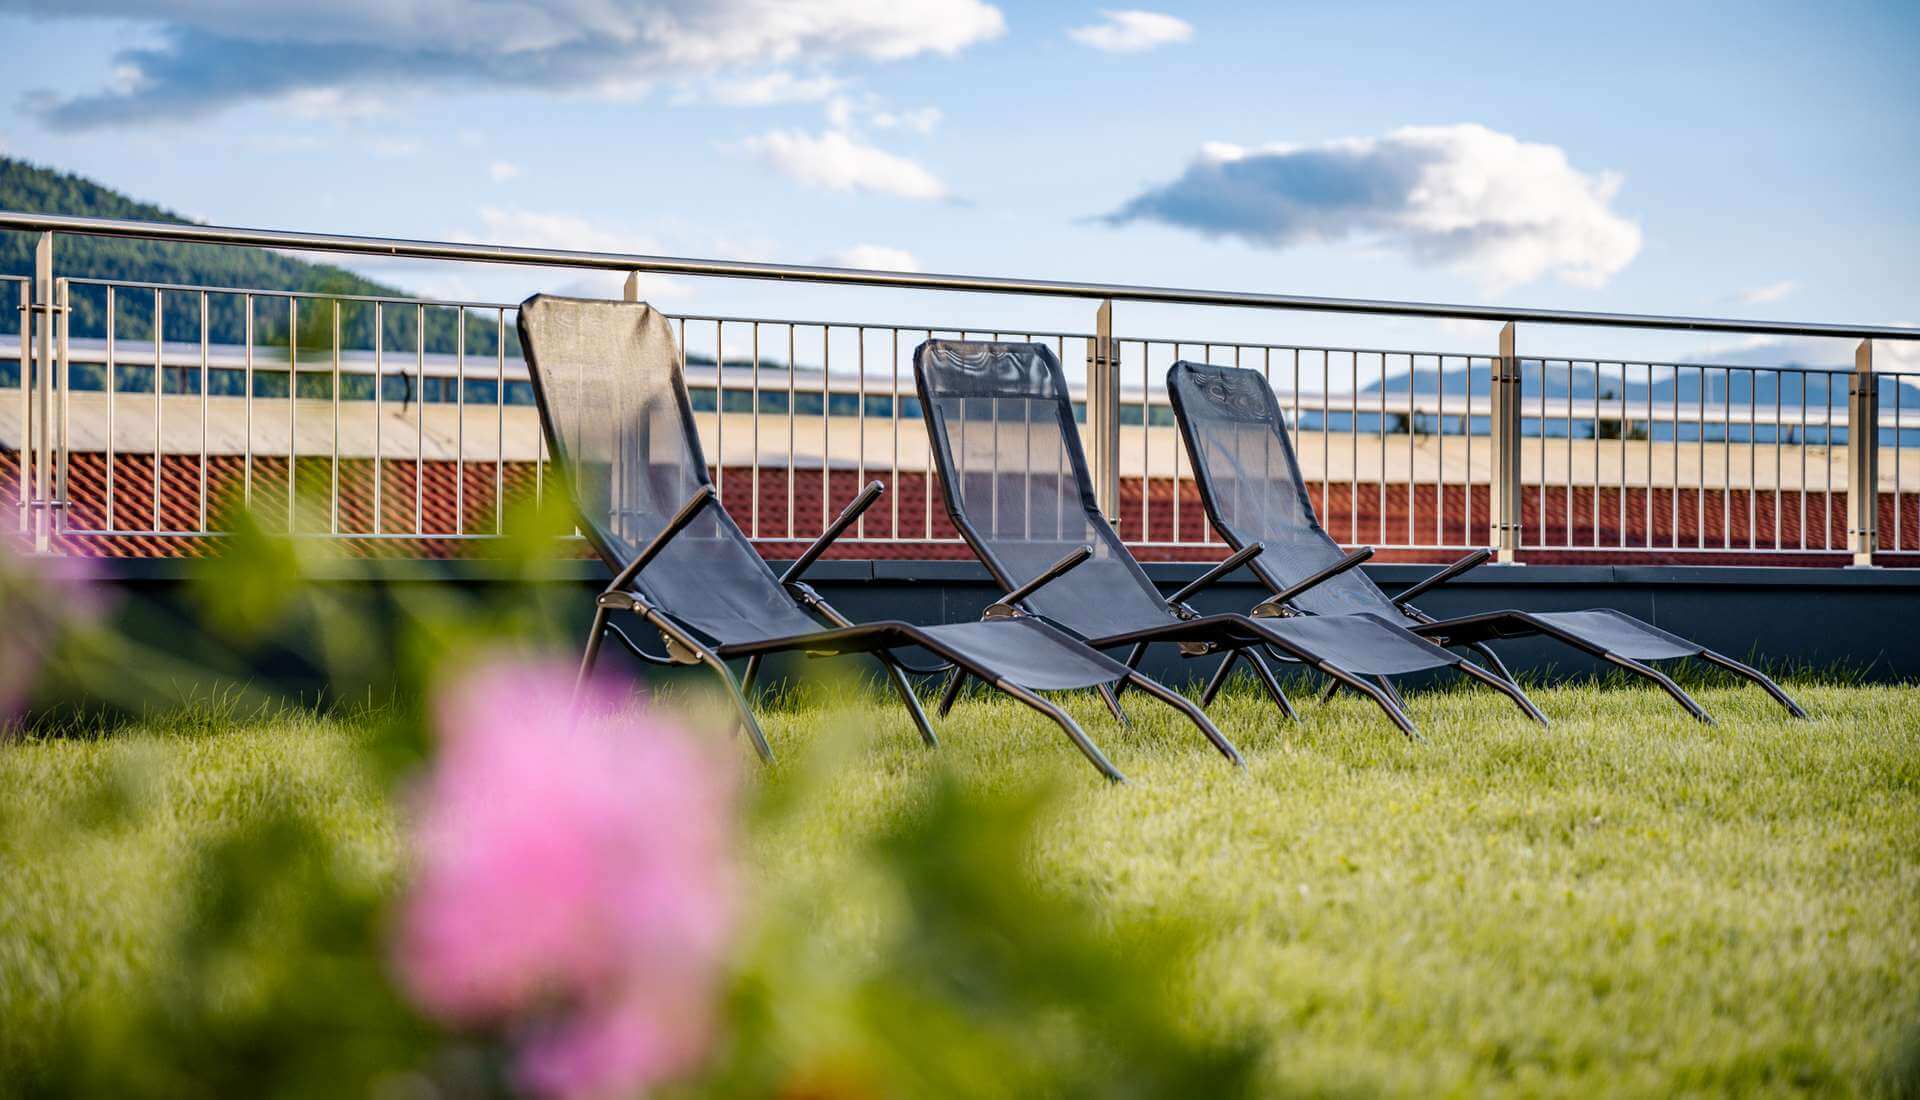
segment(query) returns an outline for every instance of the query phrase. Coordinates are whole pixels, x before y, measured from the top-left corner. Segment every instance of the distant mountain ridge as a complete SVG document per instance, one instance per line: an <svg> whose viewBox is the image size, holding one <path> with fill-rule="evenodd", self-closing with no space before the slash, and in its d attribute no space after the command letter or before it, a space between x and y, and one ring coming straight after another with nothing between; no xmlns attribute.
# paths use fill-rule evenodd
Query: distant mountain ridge
<svg viewBox="0 0 1920 1100"><path fill-rule="evenodd" d="M1590 367L1576 366L1570 370L1557 360L1548 368L1540 360L1522 359L1521 366L1523 392L1529 400L1544 394L1549 398L1599 399L1602 404L1623 399L1629 403L1705 403L1797 408L1803 406L1845 408L1848 386L1845 374L1798 364L1781 364L1777 369L1681 363L1678 371L1648 382L1643 372L1630 371L1627 379L1603 376ZM1491 391L1491 366L1475 362L1468 370L1439 371L1425 367L1370 383L1362 392L1400 394L1488 395ZM1879 395L1883 408L1920 408L1920 387L1883 374L1879 379Z"/></svg>
<svg viewBox="0 0 1920 1100"><path fill-rule="evenodd" d="M404 291L332 265L311 263L263 249L66 235L56 240L55 273L64 277L344 295L411 297ZM0 157L0 209L18 211L184 224L192 223L172 211L138 200L80 176L41 167L16 158ZM239 345L246 340L245 300L237 294L209 294L207 335L210 342ZM117 295L115 337L127 341L152 340L152 294L123 292ZM106 332L105 290L97 287L74 287L69 332L76 337L103 337ZM174 293L162 296L166 339L200 339L198 294ZM255 297L254 344L285 347L289 337L286 299ZM34 234L0 231L0 274L32 276ZM298 315L299 345L303 352L332 348L332 310L309 307ZM457 313L444 307L426 310L425 350L441 354L456 351ZM342 345L365 348L372 345L372 307L342 302ZM414 309L388 309L383 320L386 348L411 350L417 346ZM493 317L475 314L468 324L467 352L478 355L493 355L497 341ZM0 312L0 333L18 333L18 316L10 300ZM509 330L509 349L517 352L517 339Z"/></svg>

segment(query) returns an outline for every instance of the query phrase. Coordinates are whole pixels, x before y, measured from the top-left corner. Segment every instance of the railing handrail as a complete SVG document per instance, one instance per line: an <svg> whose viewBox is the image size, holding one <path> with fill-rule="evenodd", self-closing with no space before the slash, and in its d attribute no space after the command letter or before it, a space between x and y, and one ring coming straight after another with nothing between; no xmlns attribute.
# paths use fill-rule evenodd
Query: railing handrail
<svg viewBox="0 0 1920 1100"><path fill-rule="evenodd" d="M1460 320L1859 339L1920 340L1920 329L1882 326L1770 321L1431 303L1175 288L1071 281L870 270L454 242L443 242L0 211L0 229L408 258L898 288L1354 314L1391 315Z"/></svg>

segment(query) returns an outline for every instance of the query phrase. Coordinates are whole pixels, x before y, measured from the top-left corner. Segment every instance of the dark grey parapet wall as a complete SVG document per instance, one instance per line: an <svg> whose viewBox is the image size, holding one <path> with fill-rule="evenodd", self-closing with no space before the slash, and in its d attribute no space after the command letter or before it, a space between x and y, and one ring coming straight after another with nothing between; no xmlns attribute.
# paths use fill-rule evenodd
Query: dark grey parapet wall
<svg viewBox="0 0 1920 1100"><path fill-rule="evenodd" d="M1920 680L1920 569L1767 568L1763 567L1487 565L1419 599L1421 609L1442 616L1508 608L1540 611L1613 607L1736 657L1753 659L1771 669L1840 669L1872 681ZM824 561L814 567L807 580L855 620L898 618L926 624L974 619L998 591L977 563L952 561ZM484 562L440 563L377 564L376 585L457 584L485 589L498 574ZM1518 670L1533 674L1586 675L1599 665L1565 647L1523 640L1497 643L1501 655ZM167 561L113 562L109 572L131 591L176 608L186 563ZM577 630L583 634L591 611L591 594L609 575L598 562L555 562L550 583L578 590ZM1245 610L1267 594L1240 574L1193 601L1203 612ZM1182 661L1171 646L1156 647L1146 666L1150 672L1176 683L1210 674L1216 658ZM1387 564L1366 569L1391 594L1431 573L1434 567ZM1206 568L1196 564L1148 564L1146 570L1169 593Z"/></svg>

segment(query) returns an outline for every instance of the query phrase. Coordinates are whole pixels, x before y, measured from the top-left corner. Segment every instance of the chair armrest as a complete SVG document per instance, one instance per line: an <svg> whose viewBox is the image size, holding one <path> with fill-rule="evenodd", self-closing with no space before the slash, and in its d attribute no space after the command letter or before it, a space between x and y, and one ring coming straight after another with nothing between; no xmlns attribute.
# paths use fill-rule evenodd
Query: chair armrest
<svg viewBox="0 0 1920 1100"><path fill-rule="evenodd" d="M1420 595L1488 561L1492 556L1492 551L1480 548L1436 573L1416 583L1392 599L1394 605L1401 606Z"/></svg>
<svg viewBox="0 0 1920 1100"><path fill-rule="evenodd" d="M1338 561L1263 601L1254 610L1254 614L1276 611L1310 589L1361 564L1373 556L1375 550L1371 547L1362 547Z"/></svg>
<svg viewBox="0 0 1920 1100"><path fill-rule="evenodd" d="M689 525L705 507L717 502L717 495L711 484L701 487L685 502L669 521L614 578L604 590L609 593L625 589L645 566L664 549L669 542Z"/></svg>
<svg viewBox="0 0 1920 1100"><path fill-rule="evenodd" d="M997 608L1010 611L1019 603L1047 584L1066 574L1092 557L1093 549L1091 545L1083 544L1058 560L1037 576L1010 591L988 606L984 615L992 616Z"/></svg>
<svg viewBox="0 0 1920 1100"><path fill-rule="evenodd" d="M780 577L782 585L794 582L869 508L880 498L886 488L884 482L875 480L865 486L861 493L838 515L826 529Z"/></svg>
<svg viewBox="0 0 1920 1100"><path fill-rule="evenodd" d="M1193 595L1235 571L1262 553L1264 549L1263 544L1256 542L1242 548L1179 590L1165 601L1170 605L1180 604Z"/></svg>

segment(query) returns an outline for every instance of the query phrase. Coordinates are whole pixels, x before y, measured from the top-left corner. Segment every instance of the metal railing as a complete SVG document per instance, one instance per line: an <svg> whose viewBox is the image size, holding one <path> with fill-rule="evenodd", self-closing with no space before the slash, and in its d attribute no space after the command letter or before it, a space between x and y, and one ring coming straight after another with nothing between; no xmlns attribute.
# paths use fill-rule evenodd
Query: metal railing
<svg viewBox="0 0 1920 1100"><path fill-rule="evenodd" d="M1507 561L1523 552L1845 554L1855 563L1920 551L1920 513L1906 453L1920 436L1920 378L1872 370L1872 341L1920 338L1910 329L1513 309L788 266L0 213L0 228L39 232L33 277L5 276L25 321L0 354L0 379L19 391L0 416L0 482L12 487L20 525L46 550L75 537L192 538L213 535L226 497L284 516L287 530L326 537L440 542L497 536L513 494L544 495L551 475L513 337L513 304L57 277L56 235L81 234L360 255L1092 299L1090 331L1011 331L988 326L689 315L672 317L720 497L753 538L771 547L811 538L867 478L892 484L887 504L862 517L852 539L950 552L955 536L945 517L911 379L911 349L930 337L1042 340L1088 376L1077 396L1101 505L1136 547L1217 554L1159 379L1180 357L1258 368L1277 393L1320 516L1337 540L1398 550L1451 550L1492 544ZM1147 337L1113 332L1114 301L1506 321L1497 348L1446 352ZM1516 345L1516 323L1852 338L1862 343L1853 370L1525 357ZM91 319L99 335L72 335L75 314Z"/></svg>

